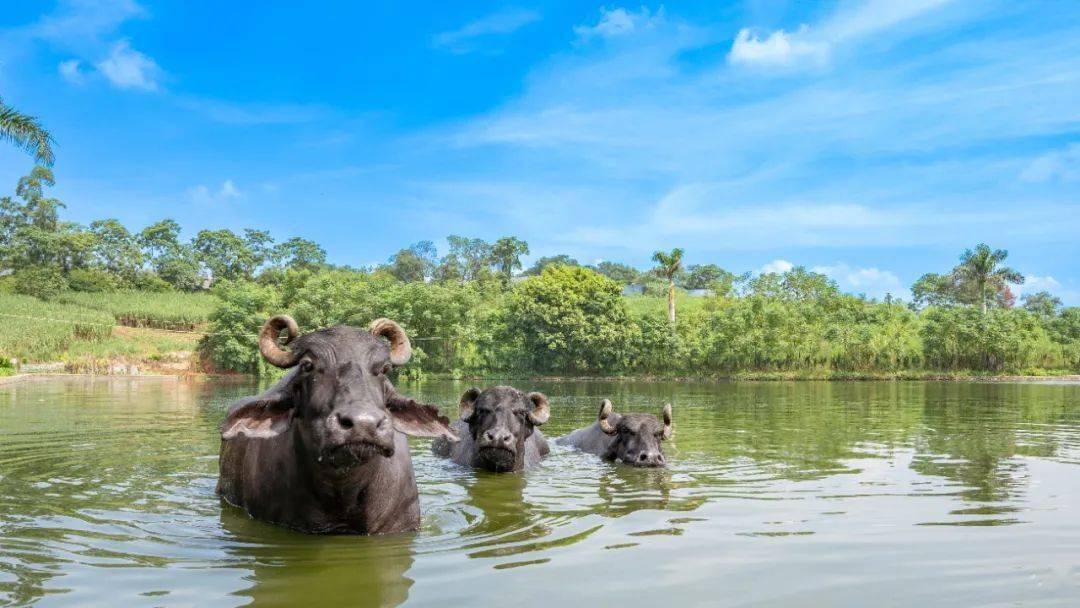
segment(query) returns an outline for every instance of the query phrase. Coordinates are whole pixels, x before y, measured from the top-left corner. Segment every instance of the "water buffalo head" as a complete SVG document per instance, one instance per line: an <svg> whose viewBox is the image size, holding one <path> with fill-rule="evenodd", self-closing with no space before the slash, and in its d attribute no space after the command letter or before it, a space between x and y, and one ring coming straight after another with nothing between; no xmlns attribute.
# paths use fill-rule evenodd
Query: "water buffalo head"
<svg viewBox="0 0 1080 608"><path fill-rule="evenodd" d="M482 390L471 388L462 395L459 405L462 420L468 424L469 431L475 444L474 465L479 467L498 472L517 470L523 467L525 443L537 427L548 421L550 411L547 396L538 392L524 393L512 387L500 386Z"/></svg>
<svg viewBox="0 0 1080 608"><path fill-rule="evenodd" d="M377 456L392 457L395 449L394 429L410 435L456 437L436 408L420 404L397 393L387 376L393 367L407 362L411 354L410 340L400 326L389 319L378 319L366 330L340 325L299 336L296 322L290 316L280 315L267 320L260 334L259 345L262 355L270 364L291 370L284 379L264 394L239 401L230 409L221 428L223 440L245 435L249 438L271 438L290 431L298 448L326 471L346 471ZM287 329L286 349L277 343L278 333Z"/></svg>
<svg viewBox="0 0 1080 608"><path fill-rule="evenodd" d="M650 467L664 466L666 461L661 448L661 442L670 438L673 432L672 421L672 409L670 404L665 404L661 415L663 423L652 414L617 414L613 412L613 406L610 400L604 399L598 414L598 425L604 433L614 438L604 457L611 460L618 460L633 466Z"/></svg>

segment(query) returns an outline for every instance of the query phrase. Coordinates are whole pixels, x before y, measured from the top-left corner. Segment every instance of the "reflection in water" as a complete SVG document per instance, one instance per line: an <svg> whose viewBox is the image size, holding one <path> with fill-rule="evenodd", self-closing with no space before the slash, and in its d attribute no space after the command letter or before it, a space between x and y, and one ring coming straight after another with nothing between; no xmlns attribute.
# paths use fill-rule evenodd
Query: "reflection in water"
<svg viewBox="0 0 1080 608"><path fill-rule="evenodd" d="M395 607L405 602L413 582L406 574L413 562L411 550L414 534L393 535L384 537L340 536L311 537L291 532L250 518L239 509L222 505L221 526L230 535L227 561L249 570L251 587L235 592L240 596L249 597L256 606L338 605L349 606Z"/></svg>
<svg viewBox="0 0 1080 608"><path fill-rule="evenodd" d="M424 440L412 444L423 515L420 533L386 537L312 537L254 521L213 496L219 442L216 427L229 402L256 389L250 385L149 380L77 378L0 386L0 604L231 605L308 602L368 605L491 603L491 598L510 589L573 589L558 599L572 603L790 604L796 599L824 605L867 605L867 589L890 593L901 604L954 605L1038 600L1072 606L1080 597L1080 568L1071 567L1080 551L1076 509L1080 502L1080 385L917 383L798 383L694 384L605 382L550 383L535 387L552 397L552 416L544 431L553 438L592 422L599 398L611 398L627 410L651 411L670 400L679 414L665 469L634 469L556 445L542 467L522 474L493 475L431 457ZM403 391L452 410L463 385L435 382L403 387ZM606 569L602 584L593 575L598 564ZM733 593L718 598L718 584Z"/></svg>

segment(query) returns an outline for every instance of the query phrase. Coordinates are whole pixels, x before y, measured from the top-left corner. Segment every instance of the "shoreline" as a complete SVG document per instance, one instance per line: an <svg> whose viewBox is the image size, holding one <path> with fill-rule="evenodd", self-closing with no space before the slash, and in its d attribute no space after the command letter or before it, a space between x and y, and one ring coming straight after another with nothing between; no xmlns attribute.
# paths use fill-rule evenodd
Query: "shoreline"
<svg viewBox="0 0 1080 608"><path fill-rule="evenodd" d="M526 380L544 382L637 382L647 383L678 382L708 384L785 382L914 382L918 381L941 382L1006 383L1080 383L1080 374L1040 375L1005 374L920 373L916 372L907 372L892 374L872 374L868 373L850 374L767 373L709 377L621 376L577 376L503 375L450 377L432 373L419 380L410 379L398 382L405 385L430 380L473 381L490 380ZM135 375L82 373L41 372L0 376L0 387L26 382L75 378L104 379L195 381L219 380L239 383L257 380L258 376L243 374L139 374Z"/></svg>

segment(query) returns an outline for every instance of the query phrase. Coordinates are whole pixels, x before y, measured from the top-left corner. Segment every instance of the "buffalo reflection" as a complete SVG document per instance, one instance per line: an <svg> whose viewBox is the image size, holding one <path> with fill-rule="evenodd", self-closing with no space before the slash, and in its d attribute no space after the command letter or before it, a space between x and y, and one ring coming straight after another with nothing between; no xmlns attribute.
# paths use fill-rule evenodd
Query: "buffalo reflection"
<svg viewBox="0 0 1080 608"><path fill-rule="evenodd" d="M399 606L406 601L414 581L406 575L413 563L413 533L383 536L312 536L286 530L250 518L239 509L227 506L222 509L221 524L230 537L227 548L233 567L250 569L250 575L245 577L252 585L235 593L252 599L251 605L357 605L387 607Z"/></svg>

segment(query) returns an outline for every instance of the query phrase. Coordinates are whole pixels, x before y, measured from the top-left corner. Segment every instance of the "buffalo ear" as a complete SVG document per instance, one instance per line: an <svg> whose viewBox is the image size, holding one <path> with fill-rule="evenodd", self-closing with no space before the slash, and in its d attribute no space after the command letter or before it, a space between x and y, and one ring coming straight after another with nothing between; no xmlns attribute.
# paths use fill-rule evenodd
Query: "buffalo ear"
<svg viewBox="0 0 1080 608"><path fill-rule="evenodd" d="M466 422L471 422L473 417L475 404L481 392L478 388L473 387L463 393L459 401L459 409L460 419Z"/></svg>
<svg viewBox="0 0 1080 608"><path fill-rule="evenodd" d="M391 414L395 430L410 436L423 437L435 437L442 436L452 441L456 441L460 438L450 425L450 420L445 416L441 415L435 406L421 403L393 392L387 402L387 407Z"/></svg>
<svg viewBox="0 0 1080 608"><path fill-rule="evenodd" d="M275 390L258 396L246 397L237 401L230 407L220 428L222 439L232 439L240 435L250 438L261 439L276 437L289 428L293 413L293 404L290 394L283 390Z"/></svg>

